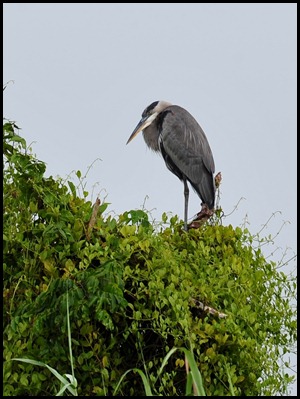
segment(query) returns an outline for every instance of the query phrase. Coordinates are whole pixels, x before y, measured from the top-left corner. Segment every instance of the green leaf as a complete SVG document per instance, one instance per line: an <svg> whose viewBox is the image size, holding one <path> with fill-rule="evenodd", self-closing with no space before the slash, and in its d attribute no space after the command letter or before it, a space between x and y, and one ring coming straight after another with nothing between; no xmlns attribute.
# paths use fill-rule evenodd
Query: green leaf
<svg viewBox="0 0 300 399"><path fill-rule="evenodd" d="M77 194L76 196L76 188L74 184L72 183L74 182L69 181L67 182L71 190L72 195L76 198Z"/></svg>

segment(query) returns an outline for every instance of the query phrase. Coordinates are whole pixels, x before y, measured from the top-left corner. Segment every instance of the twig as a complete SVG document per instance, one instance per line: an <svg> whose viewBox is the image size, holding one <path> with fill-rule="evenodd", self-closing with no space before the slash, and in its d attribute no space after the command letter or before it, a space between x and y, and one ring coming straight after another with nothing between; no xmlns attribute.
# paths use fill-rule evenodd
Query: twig
<svg viewBox="0 0 300 399"><path fill-rule="evenodd" d="M87 231L86 236L88 241L90 238L90 234L92 230L92 229L96 222L98 209L101 203L99 198L97 198L93 206L93 209L91 217L89 222Z"/></svg>

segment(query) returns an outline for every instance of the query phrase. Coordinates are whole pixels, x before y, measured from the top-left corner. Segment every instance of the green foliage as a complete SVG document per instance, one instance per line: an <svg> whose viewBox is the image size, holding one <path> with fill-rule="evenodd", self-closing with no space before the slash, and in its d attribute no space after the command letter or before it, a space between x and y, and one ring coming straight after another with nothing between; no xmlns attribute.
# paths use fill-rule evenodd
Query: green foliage
<svg viewBox="0 0 300 399"><path fill-rule="evenodd" d="M194 390L195 396L206 396L204 389L203 384L202 378L198 368L192 351L188 350L185 348L172 348L165 357L159 370L156 379L152 382L155 384L156 380L159 378L163 371L163 370L169 359L177 350L183 351L186 357L186 364L188 371L185 396L192 396L192 387ZM145 390L146 396L153 396L151 389L151 384L148 378L142 370L138 369L129 369L122 375L113 395L114 396L118 391L119 387L126 376L129 372L133 371L139 373L143 382Z"/></svg>
<svg viewBox="0 0 300 399"><path fill-rule="evenodd" d="M30 359L14 358L10 360L13 360L23 362L39 366L45 367L59 380L61 384L60 391L55 396L63 396L63 394L67 389L73 396L77 396L77 381L74 375L74 371L72 351L71 338L70 323L69 312L68 293L67 289L67 319L68 339L70 359L71 367L72 371L72 375L68 374L60 375L56 370L44 363Z"/></svg>
<svg viewBox="0 0 300 399"><path fill-rule="evenodd" d="M58 396L63 396L62 394L67 390L69 390L73 396L77 396L76 388L77 384L76 378L75 380L72 375L66 374L64 376L60 375L57 371L46 364L42 362L36 361L31 359L15 358L14 358L10 360L13 360L18 361L35 365L43 367L45 367L50 370L50 371L61 383L61 387L60 391L55 395Z"/></svg>
<svg viewBox="0 0 300 399"><path fill-rule="evenodd" d="M143 370L152 392L157 395L176 396L185 394L188 381L184 364L184 357L178 353L165 364L164 358L174 347L189 348L203 379L204 390L208 396L236 395L254 396L284 394L292 378L281 370L279 362L282 354L289 352L296 339L296 316L291 304L296 288L296 280L279 271L275 262L267 261L248 230L222 225L219 219L187 233L183 229L183 223L175 216L169 219L165 213L162 218L167 227L156 230L149 221L148 214L141 210L132 210L116 217L105 216L106 202L95 208L91 202L78 196L74 183L45 176L46 165L34 157L26 147L26 141L16 133L18 129L14 122L4 121L4 192L3 231L4 309L3 323L4 335L4 395L21 396L25 395L46 396L55 394L61 388L47 367L37 367L32 363L10 361L14 358L32 359L47 365L65 376L70 366L70 352L68 344L68 306L69 311L74 374L78 382L77 391L81 396L112 395L118 387L118 394L126 396L142 396L145 392L141 375L135 372L127 373L121 384L120 379L129 369ZM223 318L205 311L201 303L227 315Z"/></svg>

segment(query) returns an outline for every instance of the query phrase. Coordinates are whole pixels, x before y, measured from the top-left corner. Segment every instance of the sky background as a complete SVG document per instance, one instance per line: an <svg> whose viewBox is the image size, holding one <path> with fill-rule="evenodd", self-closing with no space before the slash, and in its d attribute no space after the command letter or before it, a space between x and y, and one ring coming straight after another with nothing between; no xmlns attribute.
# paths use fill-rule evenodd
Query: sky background
<svg viewBox="0 0 300 399"><path fill-rule="evenodd" d="M297 132L296 104L297 62L296 40L297 30L296 3L283 4L219 4L159 4L153 3L99 4L14 4L4 3L4 59L3 84L12 80L4 92L4 117L16 122L21 129L21 134L31 146L36 156L47 164L46 175L65 178L71 173L70 180L77 184L74 171L88 172L85 181L89 197L93 202L97 198L110 203L106 213L116 216L126 211L143 208L151 212L152 220L160 221L163 212L183 218L183 184L166 167L162 158L148 149L141 134L126 146L127 140L140 119L142 111L154 101L165 100L186 108L197 120L207 135L214 157L217 172L221 171L223 179L220 190L220 204L225 215L223 225L246 226L254 234L263 229L260 236L275 235L281 230L274 244L265 248L265 255L276 261L293 258L296 251L296 188L296 158ZM200 199L191 189L189 204L190 221L200 209ZM289 273L295 270L296 263L293 259L282 270ZM294 383L291 394L298 394Z"/></svg>

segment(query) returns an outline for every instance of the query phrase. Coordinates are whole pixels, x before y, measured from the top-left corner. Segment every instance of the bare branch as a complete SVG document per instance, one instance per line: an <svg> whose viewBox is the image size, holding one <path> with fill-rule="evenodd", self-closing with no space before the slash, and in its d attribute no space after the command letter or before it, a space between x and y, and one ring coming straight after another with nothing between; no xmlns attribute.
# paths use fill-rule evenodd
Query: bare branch
<svg viewBox="0 0 300 399"><path fill-rule="evenodd" d="M192 298L193 303L199 308L205 312L218 316L220 318L225 318L228 316L224 313L220 312L213 308L209 306L204 305L204 303L196 299L194 299Z"/></svg>
<svg viewBox="0 0 300 399"><path fill-rule="evenodd" d="M92 230L94 225L95 225L97 217L98 209L101 203L99 198L97 198L93 206L93 209L91 217L89 222L87 231L86 236L88 241L90 238L90 234Z"/></svg>

